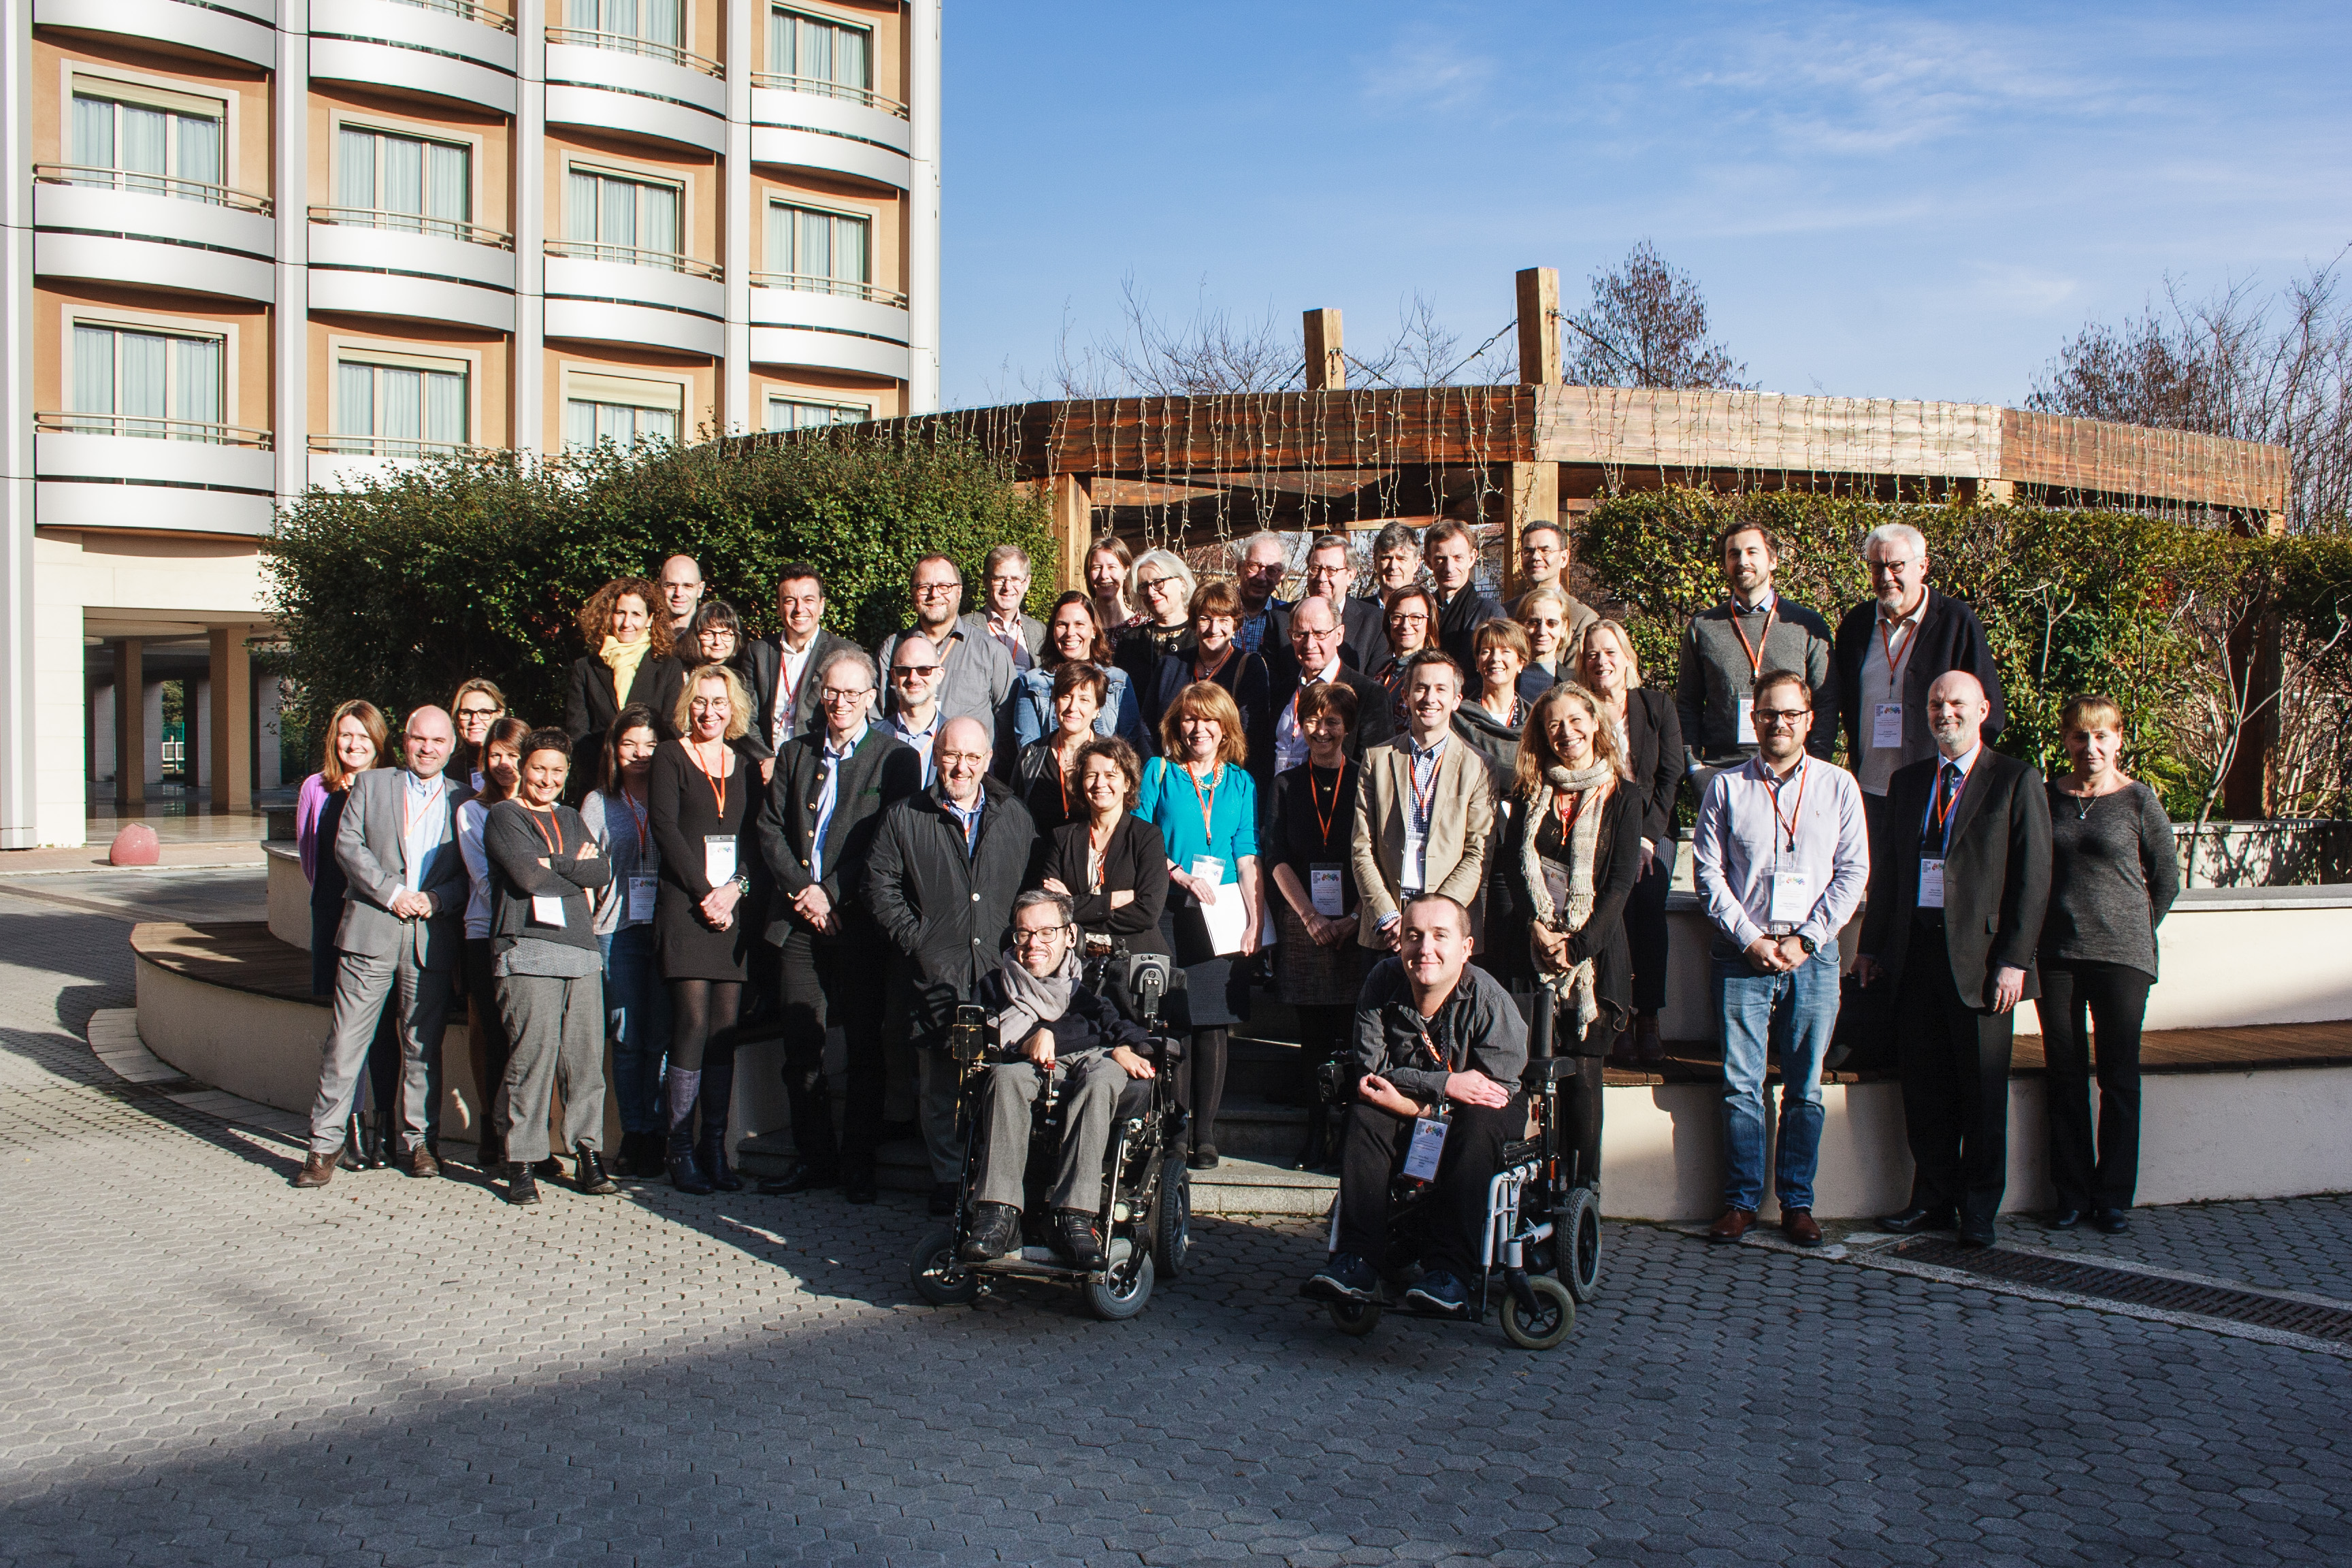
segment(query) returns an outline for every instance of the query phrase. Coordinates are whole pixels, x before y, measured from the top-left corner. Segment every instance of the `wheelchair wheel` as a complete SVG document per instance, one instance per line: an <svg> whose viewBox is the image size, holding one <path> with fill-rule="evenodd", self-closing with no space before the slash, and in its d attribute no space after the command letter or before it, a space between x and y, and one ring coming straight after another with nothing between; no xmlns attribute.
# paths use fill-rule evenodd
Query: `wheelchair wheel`
<svg viewBox="0 0 2352 1568"><path fill-rule="evenodd" d="M1501 1304L1501 1322L1506 1336L1512 1344L1526 1350L1549 1350L1561 1343L1575 1328L1575 1306L1569 1288L1549 1275L1530 1275L1529 1283L1540 1304L1538 1313L1529 1315L1514 1292L1504 1290Z"/></svg>
<svg viewBox="0 0 2352 1568"><path fill-rule="evenodd" d="M942 1226L927 1234L916 1247L909 1260L909 1281L920 1299L934 1306L969 1305L977 1299L982 1285L978 1275L960 1265L955 1255L956 1237L953 1226Z"/></svg>
<svg viewBox="0 0 2352 1568"><path fill-rule="evenodd" d="M1554 1240L1559 1266L1558 1272L1577 1303L1589 1303L1595 1298L1602 1248L1602 1235L1598 1203L1591 1188L1580 1187L1572 1189L1558 1212Z"/></svg>
<svg viewBox="0 0 2352 1568"><path fill-rule="evenodd" d="M1136 1260L1122 1287L1117 1268L1102 1282L1088 1281L1083 1288L1087 1307L1097 1318L1107 1321L1123 1321L1138 1315L1147 1305L1156 1279L1153 1258L1148 1252Z"/></svg>
<svg viewBox="0 0 2352 1568"><path fill-rule="evenodd" d="M1151 1230L1151 1253L1160 1271L1171 1279L1181 1278L1189 1251L1191 1207L1189 1171L1181 1155L1168 1155L1163 1161Z"/></svg>
<svg viewBox="0 0 2352 1568"><path fill-rule="evenodd" d="M1360 1337L1370 1334L1379 1324L1384 1310L1379 1302L1327 1302L1327 1310L1334 1326L1350 1337Z"/></svg>

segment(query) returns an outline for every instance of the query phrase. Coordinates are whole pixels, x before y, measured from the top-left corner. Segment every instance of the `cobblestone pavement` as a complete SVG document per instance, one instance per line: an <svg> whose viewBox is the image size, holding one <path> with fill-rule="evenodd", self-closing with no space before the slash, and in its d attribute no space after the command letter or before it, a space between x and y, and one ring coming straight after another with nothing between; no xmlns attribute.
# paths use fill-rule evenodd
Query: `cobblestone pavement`
<svg viewBox="0 0 2352 1568"><path fill-rule="evenodd" d="M512 1213L475 1183L346 1174L320 1194L289 1191L292 1153L108 1079L78 1039L90 1009L131 1004L121 921L0 892L0 1558L7 1565L700 1563L1817 1563L2254 1564L2352 1561L2352 1361L1758 1249L1717 1249L1660 1228L1612 1226L1604 1290L1559 1352L1517 1352L1496 1331L1391 1321L1366 1342L1343 1339L1293 1292L1319 1244L1311 1224L1202 1225L1194 1269L1128 1325L1093 1323L1063 1295L1031 1289L966 1310L925 1310L902 1284L903 1256L925 1220L907 1200L690 1199L655 1186L601 1200L552 1190L539 1212ZM2137 1255L2242 1278L2281 1263L2343 1275L2343 1203L2219 1206L2142 1220Z"/></svg>

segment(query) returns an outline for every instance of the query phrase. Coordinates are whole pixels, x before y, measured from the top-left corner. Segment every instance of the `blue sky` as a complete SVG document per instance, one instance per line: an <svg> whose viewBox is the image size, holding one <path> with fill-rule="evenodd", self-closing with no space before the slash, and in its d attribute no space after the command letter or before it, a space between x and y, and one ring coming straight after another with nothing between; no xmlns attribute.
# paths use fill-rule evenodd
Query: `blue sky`
<svg viewBox="0 0 2352 1568"><path fill-rule="evenodd" d="M946 14L943 398L950 407L1016 399L1050 377L1056 342L1116 331L1124 277L1171 319L1206 304L1296 327L1302 308L1342 307L1351 349L1385 339L1416 289L1469 347L1511 318L1511 273L1531 264L1559 268L1565 308L1583 302L1587 277L1645 237L1702 281L1718 336L1769 391L2018 402L2053 349L2086 320L2136 313L2168 274L2196 294L2239 278L2276 284L2352 242L2352 7L2338 4L1692 4L1202 3L1176 5L962 0Z"/></svg>

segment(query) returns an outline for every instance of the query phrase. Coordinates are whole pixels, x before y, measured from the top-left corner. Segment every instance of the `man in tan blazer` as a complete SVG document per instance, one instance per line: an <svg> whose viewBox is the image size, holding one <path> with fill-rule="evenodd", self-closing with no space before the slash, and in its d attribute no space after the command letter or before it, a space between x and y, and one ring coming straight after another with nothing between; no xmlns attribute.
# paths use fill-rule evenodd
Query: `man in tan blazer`
<svg viewBox="0 0 2352 1568"><path fill-rule="evenodd" d="M1403 898L1420 890L1443 894L1471 910L1474 939L1482 921L1486 844L1495 817L1489 771L1476 752L1453 735L1452 720L1464 694L1465 674L1451 657L1433 651L1416 658L1406 679L1406 731L1364 751L1353 835L1352 863L1360 903L1360 941L1366 948L1395 952L1402 929Z"/></svg>

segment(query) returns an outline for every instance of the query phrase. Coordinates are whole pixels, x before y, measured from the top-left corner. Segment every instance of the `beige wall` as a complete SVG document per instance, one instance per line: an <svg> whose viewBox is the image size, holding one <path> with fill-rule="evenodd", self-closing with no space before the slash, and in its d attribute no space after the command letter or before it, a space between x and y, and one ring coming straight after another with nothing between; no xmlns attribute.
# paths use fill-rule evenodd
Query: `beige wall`
<svg viewBox="0 0 2352 1568"><path fill-rule="evenodd" d="M36 408L44 412L68 407L68 321L81 317L224 334L233 341L224 358L227 382L223 423L267 429L272 421L269 309L257 303L61 280L41 282L32 292L30 318Z"/></svg>
<svg viewBox="0 0 2352 1568"><path fill-rule="evenodd" d="M119 40L101 37L79 38L45 31L35 34L32 50L31 93L34 162L67 161L66 80L78 65L92 74L131 80L163 79L155 84L223 100L228 104L224 182L233 188L256 195L270 195L271 117L269 83L265 73L228 61L128 47Z"/></svg>

